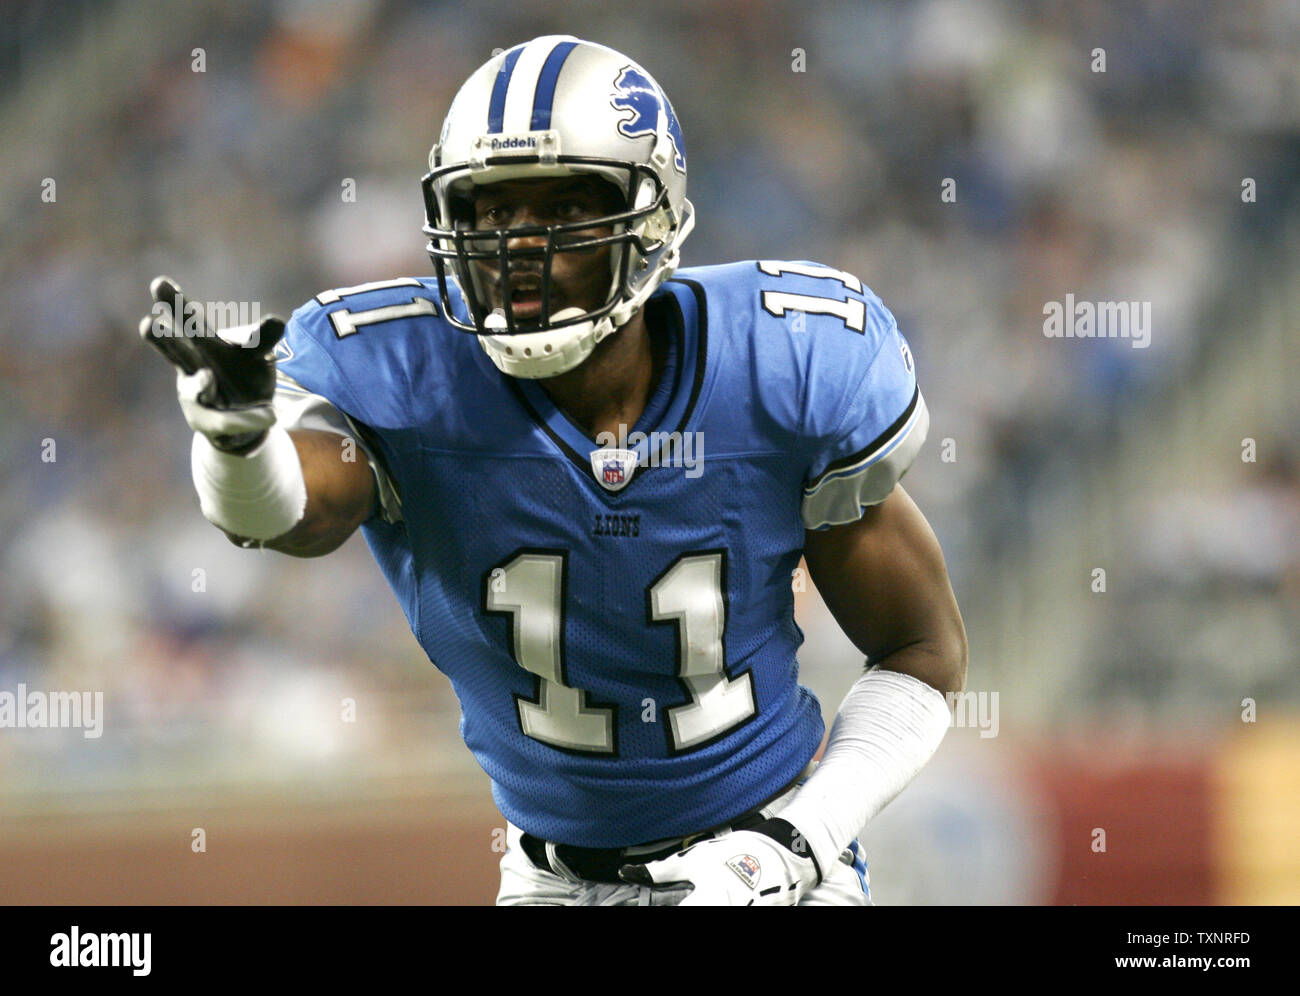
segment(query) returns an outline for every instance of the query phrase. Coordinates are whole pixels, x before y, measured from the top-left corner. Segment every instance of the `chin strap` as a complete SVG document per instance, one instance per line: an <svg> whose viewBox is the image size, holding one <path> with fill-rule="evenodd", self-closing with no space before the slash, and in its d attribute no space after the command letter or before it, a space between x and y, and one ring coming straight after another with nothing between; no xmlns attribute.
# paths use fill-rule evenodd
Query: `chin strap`
<svg viewBox="0 0 1300 996"><path fill-rule="evenodd" d="M529 333L479 336L479 343L497 368L507 375L524 379L541 379L558 375L576 367L588 357L597 344L616 329L608 315L595 321L581 322L561 328ZM584 312L576 308L567 308L552 317L561 321L582 316ZM504 317L495 312L484 321L489 328L505 328Z"/></svg>

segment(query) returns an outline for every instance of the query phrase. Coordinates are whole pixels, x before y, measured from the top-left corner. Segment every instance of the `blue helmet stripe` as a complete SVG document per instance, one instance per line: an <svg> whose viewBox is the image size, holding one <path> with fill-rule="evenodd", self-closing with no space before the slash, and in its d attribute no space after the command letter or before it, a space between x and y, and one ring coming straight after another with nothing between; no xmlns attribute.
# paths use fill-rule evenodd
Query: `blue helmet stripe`
<svg viewBox="0 0 1300 996"><path fill-rule="evenodd" d="M538 78L534 100L531 121L531 131L550 129L554 95L558 76L565 61L577 42L561 42L554 47L546 59Z"/></svg>
<svg viewBox="0 0 1300 996"><path fill-rule="evenodd" d="M488 133L501 133L503 128L503 118L508 88L515 66L524 47L520 45L508 52L495 80L490 102L488 116Z"/></svg>

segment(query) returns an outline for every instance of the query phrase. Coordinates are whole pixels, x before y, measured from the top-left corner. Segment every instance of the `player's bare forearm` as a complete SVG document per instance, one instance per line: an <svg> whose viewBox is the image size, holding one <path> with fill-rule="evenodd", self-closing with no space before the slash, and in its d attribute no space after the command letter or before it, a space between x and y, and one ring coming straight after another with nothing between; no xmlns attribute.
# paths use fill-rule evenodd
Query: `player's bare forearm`
<svg viewBox="0 0 1300 996"><path fill-rule="evenodd" d="M340 444L342 437L332 432L296 429L289 431L301 463L307 491L307 503L303 517L293 529L281 536L264 542L261 546L299 557L318 557L332 552L342 545L370 514L377 497L374 479L366 460L344 460L345 449ZM231 540L241 545L246 542L243 538L227 533Z"/></svg>
<svg viewBox="0 0 1300 996"><path fill-rule="evenodd" d="M805 554L811 577L843 631L872 664L916 677L943 693L960 691L964 685L968 655L966 634L937 538L910 496L899 485L883 502L868 508L857 522L805 534Z"/></svg>

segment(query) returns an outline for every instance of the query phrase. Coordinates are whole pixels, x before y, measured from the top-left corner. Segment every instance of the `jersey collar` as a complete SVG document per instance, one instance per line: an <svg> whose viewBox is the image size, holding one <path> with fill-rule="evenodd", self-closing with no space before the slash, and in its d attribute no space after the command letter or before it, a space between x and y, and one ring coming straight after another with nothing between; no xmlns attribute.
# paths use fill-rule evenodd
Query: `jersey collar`
<svg viewBox="0 0 1300 996"><path fill-rule="evenodd" d="M610 497L622 494L648 473L664 469L671 444L666 434L687 432L704 380L707 350L707 322L702 290L697 284L668 281L653 295L647 307L663 306L670 324L670 346L663 373L643 413L630 432L644 434L645 438L627 447L637 453L637 468L624 490L612 493L601 491ZM601 447L557 407L543 388L534 380L507 378L513 391L531 418L589 482L598 487L592 473L591 452ZM652 439L660 442L656 452L651 451Z"/></svg>

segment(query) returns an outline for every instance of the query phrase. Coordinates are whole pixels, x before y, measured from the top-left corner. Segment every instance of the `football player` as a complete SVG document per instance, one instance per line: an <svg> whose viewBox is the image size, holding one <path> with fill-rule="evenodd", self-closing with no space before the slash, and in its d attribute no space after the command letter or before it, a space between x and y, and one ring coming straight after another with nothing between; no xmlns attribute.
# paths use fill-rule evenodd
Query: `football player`
<svg viewBox="0 0 1300 996"><path fill-rule="evenodd" d="M476 70L454 99L422 182L433 277L395 279L323 292L292 315L243 330L244 344L176 333L179 287L160 277L141 333L177 366L181 406L193 430L192 468L204 515L237 541L308 558L332 552L360 527L429 659L448 676L462 704L462 732L509 823L499 904L869 904L859 830L926 765L950 724L945 695L964 685L966 637L934 533L898 482L920 449L929 421L907 344L881 300L853 275L811 262L752 261L678 270L680 250L693 225L682 130L664 92L643 68L612 49L560 35L514 46ZM812 764L825 732L818 701L798 683L791 575L801 557L842 628L869 663L840 706L821 764ZM344 440L356 440L366 459L346 461Z"/></svg>

